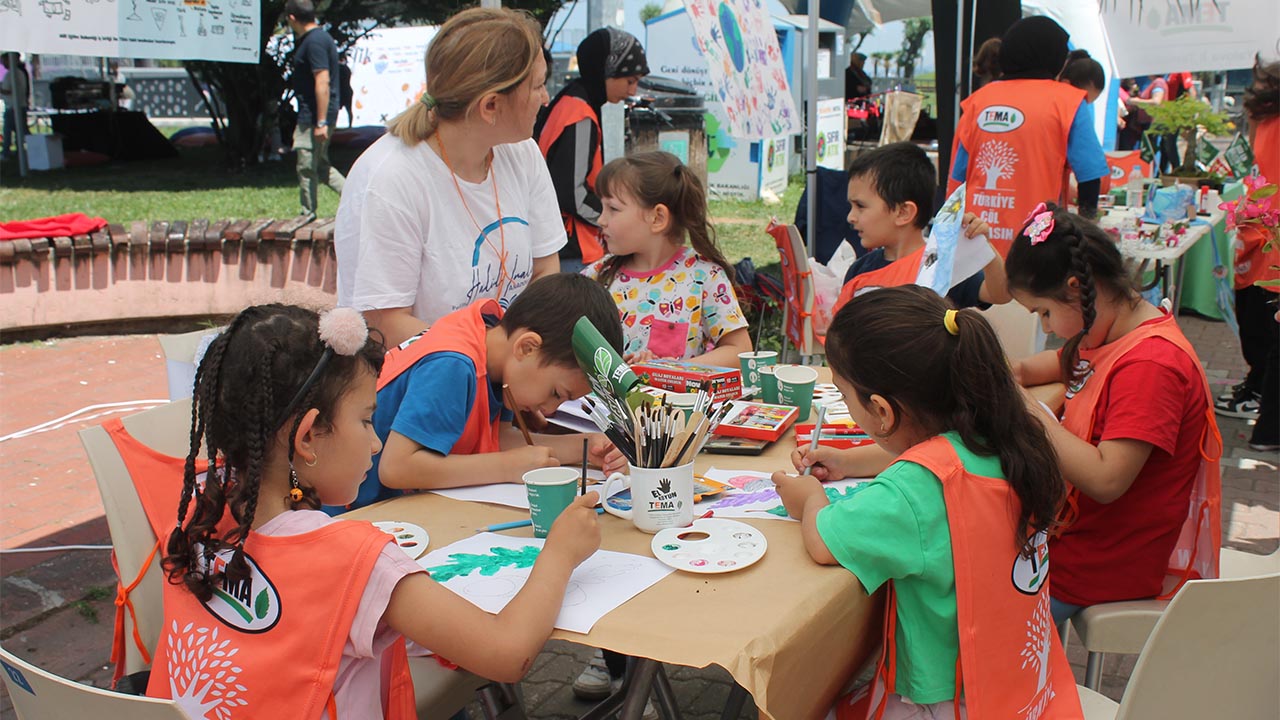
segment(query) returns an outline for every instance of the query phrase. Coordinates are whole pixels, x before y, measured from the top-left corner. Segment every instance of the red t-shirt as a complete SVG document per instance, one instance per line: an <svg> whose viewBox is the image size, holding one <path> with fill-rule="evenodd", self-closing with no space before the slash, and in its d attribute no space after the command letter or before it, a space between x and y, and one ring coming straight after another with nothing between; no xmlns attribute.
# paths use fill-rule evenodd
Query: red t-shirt
<svg viewBox="0 0 1280 720"><path fill-rule="evenodd" d="M1172 73L1168 76L1166 81L1170 95L1166 99L1177 99L1194 86L1194 80L1190 72L1182 72L1178 73Z"/></svg>
<svg viewBox="0 0 1280 720"><path fill-rule="evenodd" d="M1147 598L1160 594L1167 566L1189 507L1190 495L1201 462L1200 443L1206 424L1207 399L1203 387L1203 370L1196 362L1162 338L1148 338L1117 361L1102 390L1091 444L1096 445L1106 440L1131 439L1152 444L1153 451L1126 493L1110 504L1100 504L1080 493L1077 520L1051 543L1051 594L1059 600L1078 605Z"/></svg>

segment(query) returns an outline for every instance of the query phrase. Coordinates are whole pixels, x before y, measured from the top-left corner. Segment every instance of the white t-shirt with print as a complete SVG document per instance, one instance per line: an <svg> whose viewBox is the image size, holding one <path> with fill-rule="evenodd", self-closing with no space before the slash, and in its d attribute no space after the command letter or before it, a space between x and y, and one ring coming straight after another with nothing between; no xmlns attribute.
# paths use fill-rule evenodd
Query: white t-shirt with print
<svg viewBox="0 0 1280 720"><path fill-rule="evenodd" d="M495 147L490 175L480 184L458 179L456 188L447 165L425 142L410 147L388 133L363 152L347 177L335 224L335 248L338 264L338 305L360 310L411 307L414 316L430 323L479 299L494 298L506 307L531 280L533 259L556 254L567 238L546 164L534 140ZM499 226L493 186L496 180L503 218ZM505 245L505 261L499 259Z"/></svg>

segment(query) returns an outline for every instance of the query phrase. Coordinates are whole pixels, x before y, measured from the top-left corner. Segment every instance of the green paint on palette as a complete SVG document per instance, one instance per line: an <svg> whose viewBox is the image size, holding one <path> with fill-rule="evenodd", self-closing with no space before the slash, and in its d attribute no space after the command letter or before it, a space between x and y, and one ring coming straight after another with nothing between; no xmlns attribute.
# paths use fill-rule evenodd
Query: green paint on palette
<svg viewBox="0 0 1280 720"><path fill-rule="evenodd" d="M450 555L450 562L436 567L427 568L429 575L435 580L442 583L457 577L464 577L478 571L481 575L492 576L505 567L520 568L528 568L533 566L541 550L539 547L530 545L519 548L492 547L489 553L482 554L460 553Z"/></svg>
<svg viewBox="0 0 1280 720"><path fill-rule="evenodd" d="M680 547L679 545L671 544L663 545L663 549L667 551L677 551Z"/></svg>

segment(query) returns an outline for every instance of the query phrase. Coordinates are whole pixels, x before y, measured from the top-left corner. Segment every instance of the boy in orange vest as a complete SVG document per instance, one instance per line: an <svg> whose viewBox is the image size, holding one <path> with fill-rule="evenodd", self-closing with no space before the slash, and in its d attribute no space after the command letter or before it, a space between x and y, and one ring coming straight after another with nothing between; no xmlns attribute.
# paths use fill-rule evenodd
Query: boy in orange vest
<svg viewBox="0 0 1280 720"><path fill-rule="evenodd" d="M933 164L922 149L907 141L882 147L857 157L850 165L848 196L852 207L847 221L860 232L863 246L870 251L854 262L846 274L843 287L835 306L836 311L854 297L875 288L914 284L925 259L925 228L929 222L936 182ZM958 307L986 306L1009 302L1002 259L998 253L983 269L952 288L947 295ZM971 238L988 232L988 225L971 212L964 215L965 235Z"/></svg>
<svg viewBox="0 0 1280 720"><path fill-rule="evenodd" d="M572 350L572 330L579 317L587 316L617 353L622 351L622 334L618 311L607 290L584 276L562 273L534 280L505 311L493 300L479 301L440 319L430 329L388 352L386 363L378 379L378 406L373 418L374 429L385 446L368 473L351 508L367 505L412 489L429 489L521 481L523 473L536 468L581 463L583 435L533 435L530 446L510 424L513 412L538 410L550 415L563 402L581 397L591 390ZM600 433L589 434L589 461L609 472L622 468L624 458ZM346 508L326 508L337 513Z"/></svg>

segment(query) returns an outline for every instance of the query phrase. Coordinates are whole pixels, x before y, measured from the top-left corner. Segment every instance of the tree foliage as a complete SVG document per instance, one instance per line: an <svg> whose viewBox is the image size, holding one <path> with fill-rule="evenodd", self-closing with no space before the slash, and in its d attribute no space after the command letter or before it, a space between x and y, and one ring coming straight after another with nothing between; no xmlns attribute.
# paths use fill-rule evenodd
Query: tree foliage
<svg viewBox="0 0 1280 720"><path fill-rule="evenodd" d="M189 76L199 89L208 90L215 99L209 106L215 129L229 165L238 169L257 163L278 121L279 107L291 97L288 80L292 59L292 41L283 17L284 0L261 0L260 57L258 64L198 61L185 62ZM334 38L342 55L358 40L379 27L442 23L451 15L476 3L460 0L320 0L317 4L321 24ZM564 0L504 0L504 6L528 10L544 27Z"/></svg>
<svg viewBox="0 0 1280 720"><path fill-rule="evenodd" d="M1188 177L1196 175L1197 150L1199 146L1198 129L1203 127L1209 135L1228 135L1234 128L1224 112L1216 112L1205 102L1185 94L1176 100L1166 101L1159 104L1142 106L1153 120L1148 132L1157 134L1182 135L1187 143L1187 148L1177 174Z"/></svg>
<svg viewBox="0 0 1280 720"><path fill-rule="evenodd" d="M898 64L905 80L910 80L914 77L915 67L921 56L925 38L932 30L932 18L927 16L922 18L912 18L904 21L904 34L902 46L897 58Z"/></svg>
<svg viewBox="0 0 1280 720"><path fill-rule="evenodd" d="M642 23L646 23L662 14L662 5L655 2L651 2L644 5L640 10L639 17Z"/></svg>

